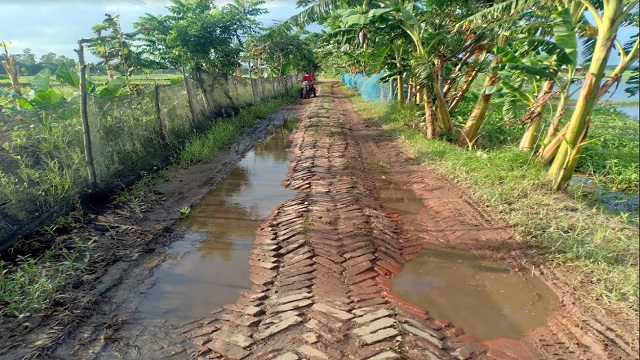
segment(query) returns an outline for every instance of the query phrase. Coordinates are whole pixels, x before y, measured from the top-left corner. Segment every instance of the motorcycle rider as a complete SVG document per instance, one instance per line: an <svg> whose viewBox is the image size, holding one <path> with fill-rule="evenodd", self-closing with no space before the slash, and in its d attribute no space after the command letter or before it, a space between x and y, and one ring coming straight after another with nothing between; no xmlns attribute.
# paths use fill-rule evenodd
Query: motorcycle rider
<svg viewBox="0 0 640 360"><path fill-rule="evenodd" d="M307 81L309 82L309 91L314 95L312 96L316 97L316 90L314 84L314 76L309 72L307 70L302 78L302 82ZM302 88L300 96L302 97Z"/></svg>

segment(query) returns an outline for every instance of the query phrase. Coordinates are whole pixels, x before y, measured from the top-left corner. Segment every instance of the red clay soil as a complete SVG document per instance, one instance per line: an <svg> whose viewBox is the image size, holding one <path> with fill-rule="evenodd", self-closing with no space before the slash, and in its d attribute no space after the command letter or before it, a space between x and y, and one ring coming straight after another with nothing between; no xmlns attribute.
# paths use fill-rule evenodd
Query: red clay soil
<svg viewBox="0 0 640 360"><path fill-rule="evenodd" d="M319 84L318 98L293 102L262 124L229 151L205 166L176 170L167 182L157 186L140 218L121 208L111 207L87 225L86 234L101 237L100 223L118 229L120 246L100 245L83 278L74 282L70 301L58 304L52 312L22 329L4 325L7 330L0 341L0 357L10 359L37 357L63 359L159 358L264 359L638 359L637 319L625 313L618 314L585 305L575 294L569 271L548 266L515 240L512 230L490 209L475 201L466 191L447 178L412 159L402 145L384 134L377 124L363 121L335 83ZM139 324L134 316L133 294L163 259L162 249L175 238L176 213L170 210L195 204L228 173L242 153L258 141L272 120L285 117L301 118L293 137L292 159L284 186L296 191L297 195L276 208L257 232L251 260L251 287L234 303L212 311L212 315L177 328L164 324ZM524 269L534 264L538 275L557 292L561 304L545 326L530 331L520 340L498 339L482 342L446 319L430 317L428 312L398 298L390 288L390 281L408 260L414 257L424 242L464 249L495 259L512 269ZM380 167L391 169L386 176L414 191L424 204L419 216L408 218L384 206L379 197Z"/></svg>

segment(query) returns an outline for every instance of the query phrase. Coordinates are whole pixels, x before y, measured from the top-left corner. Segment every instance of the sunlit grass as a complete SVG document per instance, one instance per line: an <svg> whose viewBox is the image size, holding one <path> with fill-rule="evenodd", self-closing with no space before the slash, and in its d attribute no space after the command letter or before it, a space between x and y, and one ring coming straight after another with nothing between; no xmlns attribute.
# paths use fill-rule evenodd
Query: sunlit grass
<svg viewBox="0 0 640 360"><path fill-rule="evenodd" d="M258 118L262 118L270 114L285 103L285 97L280 99L270 100L243 110L236 116L220 119L205 133L195 137L190 141L186 145L180 154L179 159L180 164L184 166L188 166L208 160L219 151L233 142L233 141L242 130L253 126Z"/></svg>

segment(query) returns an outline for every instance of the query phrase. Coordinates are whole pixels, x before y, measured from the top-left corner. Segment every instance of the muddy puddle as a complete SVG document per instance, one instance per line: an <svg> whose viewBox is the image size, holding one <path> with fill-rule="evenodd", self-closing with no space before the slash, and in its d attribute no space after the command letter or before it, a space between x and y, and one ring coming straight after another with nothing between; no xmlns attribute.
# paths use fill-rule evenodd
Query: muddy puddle
<svg viewBox="0 0 640 360"><path fill-rule="evenodd" d="M454 325L462 328L482 341L502 337L518 339L527 331L546 324L546 318L554 309L557 303L557 297L541 280L528 274L518 274L506 269L500 264L477 256L467 251L455 250L433 245L425 245L414 259L406 263L401 271L392 281L392 289L404 300L424 308L433 317L439 317L452 321ZM384 205L410 218L417 215L423 205L412 190L389 181L383 176L383 184L377 191Z"/></svg>
<svg viewBox="0 0 640 360"><path fill-rule="evenodd" d="M289 121L285 121L285 125L273 135L247 154L226 179L186 216L181 226L184 233L182 239L173 243L168 252L167 260L155 270L151 280L153 285L145 294L138 309L139 315L148 320L166 320L176 326L203 317L209 316L212 311L236 301L241 291L251 287L249 257L253 248L256 229L267 217L275 207L295 195L294 191L283 188L280 184L286 175L289 158L287 150L291 143L289 136L293 128Z"/></svg>
<svg viewBox="0 0 640 360"><path fill-rule="evenodd" d="M401 272L392 281L392 288L402 299L426 309L431 317L440 317L451 321L455 325L476 336L481 341L503 337L517 339L530 330L546 324L546 318L554 309L557 303L556 295L538 278L529 274L518 274L506 269L500 264L479 257L467 251L455 250L433 245L425 245L415 258L405 264Z"/></svg>

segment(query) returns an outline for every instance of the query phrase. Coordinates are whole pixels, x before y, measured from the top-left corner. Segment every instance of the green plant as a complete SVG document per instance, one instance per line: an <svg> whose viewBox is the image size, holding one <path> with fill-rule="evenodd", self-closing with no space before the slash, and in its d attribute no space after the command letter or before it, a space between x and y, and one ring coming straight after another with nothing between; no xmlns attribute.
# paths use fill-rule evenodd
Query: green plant
<svg viewBox="0 0 640 360"><path fill-rule="evenodd" d="M184 166L188 166L208 160L218 151L232 142L242 129L253 126L257 119L266 117L285 102L285 98L280 98L261 103L242 110L237 116L219 119L215 123L205 134L195 137L185 145L179 156L179 163Z"/></svg>
<svg viewBox="0 0 640 360"><path fill-rule="evenodd" d="M89 259L91 249L93 245L93 240L88 241L75 238L71 238L71 243L67 245L57 242L43 254L37 257L19 256L15 262L11 263L0 261L0 303L4 306L0 306L0 316L11 316L19 319L42 312L55 300L64 297L64 293L60 292L60 287L65 284L82 269L84 265Z"/></svg>
<svg viewBox="0 0 640 360"><path fill-rule="evenodd" d="M178 211L180 211L180 218L184 218L188 216L191 211L191 207L187 206L186 206Z"/></svg>

